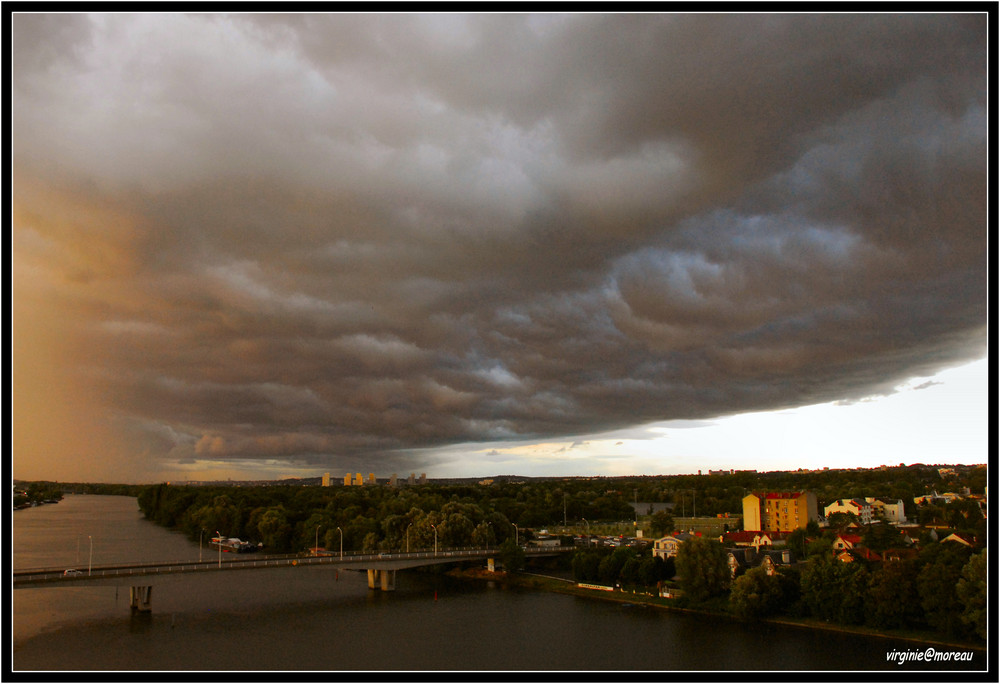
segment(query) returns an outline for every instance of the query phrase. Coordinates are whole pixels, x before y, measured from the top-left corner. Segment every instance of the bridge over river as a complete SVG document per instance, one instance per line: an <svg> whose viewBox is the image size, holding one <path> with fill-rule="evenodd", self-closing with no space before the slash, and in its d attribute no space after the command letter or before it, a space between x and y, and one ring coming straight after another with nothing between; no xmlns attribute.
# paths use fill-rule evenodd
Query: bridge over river
<svg viewBox="0 0 1000 684"><path fill-rule="evenodd" d="M194 580L203 573L304 566L320 566L368 572L369 589L394 590L396 570L485 559L491 571L500 549L495 547L472 548L452 548L430 551L387 553L344 553L310 556L288 555L275 556L227 555L216 560L187 561L90 566L86 569L42 568L17 570L13 572L13 589L76 586L130 586L130 605L133 611L151 611L152 586L167 581ZM526 558L552 556L572 551L573 547L523 547Z"/></svg>

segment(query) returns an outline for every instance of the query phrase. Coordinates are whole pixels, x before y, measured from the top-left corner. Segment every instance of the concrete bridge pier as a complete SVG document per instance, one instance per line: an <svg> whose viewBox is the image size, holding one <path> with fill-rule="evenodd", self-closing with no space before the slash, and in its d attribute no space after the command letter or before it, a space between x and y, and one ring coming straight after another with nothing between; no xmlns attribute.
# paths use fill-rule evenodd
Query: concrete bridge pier
<svg viewBox="0 0 1000 684"><path fill-rule="evenodd" d="M395 578L396 570L380 570L381 588L384 591L395 591Z"/></svg>
<svg viewBox="0 0 1000 684"><path fill-rule="evenodd" d="M133 613L140 612L147 613L151 612L151 600L152 586L132 586L130 589L130 608Z"/></svg>
<svg viewBox="0 0 1000 684"><path fill-rule="evenodd" d="M377 569L367 569L368 589L380 589L384 591L391 591L395 590L395 570Z"/></svg>

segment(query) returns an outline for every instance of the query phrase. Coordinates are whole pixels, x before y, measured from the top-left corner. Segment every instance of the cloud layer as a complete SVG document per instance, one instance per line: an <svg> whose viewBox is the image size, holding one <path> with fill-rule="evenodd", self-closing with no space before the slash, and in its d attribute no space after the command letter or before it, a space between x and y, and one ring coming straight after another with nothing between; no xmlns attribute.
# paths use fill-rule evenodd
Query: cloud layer
<svg viewBox="0 0 1000 684"><path fill-rule="evenodd" d="M918 375L984 355L986 334L987 60L985 15L297 15L14 14L12 63L15 442L27 458L49 407L107 426L122 453L121 468L149 469L162 462L271 459L404 472L421 467L415 449L458 443L584 434L666 419L688 419L862 397ZM46 445L67 458L86 458L64 440ZM57 377L62 391L49 396L38 384Z"/></svg>

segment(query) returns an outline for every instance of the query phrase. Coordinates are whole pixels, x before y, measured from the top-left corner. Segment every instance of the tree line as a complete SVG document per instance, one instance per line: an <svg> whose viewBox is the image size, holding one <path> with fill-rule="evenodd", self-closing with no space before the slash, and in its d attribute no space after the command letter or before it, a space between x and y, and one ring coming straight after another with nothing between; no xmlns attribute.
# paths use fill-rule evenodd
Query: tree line
<svg viewBox="0 0 1000 684"><path fill-rule="evenodd" d="M274 553L301 551L318 543L327 549L357 551L431 548L437 540L438 547L495 545L516 538L523 542L531 529L548 525L572 514L592 521L628 519L634 513L621 494L582 487L560 487L545 483L514 484L502 483L490 487L428 484L416 487L318 487L288 486L235 487L198 487L161 484L144 487L137 495L139 506L146 518L165 526L181 530L194 540L215 532L261 544Z"/></svg>
<svg viewBox="0 0 1000 684"><path fill-rule="evenodd" d="M882 630L930 630L948 637L986 640L986 591L987 549L976 550L954 542L934 542L927 544L912 558L871 562L858 558L849 563L839 560L829 551L814 554L805 561L768 575L763 567L751 568L732 581L725 548L717 541L706 538L693 538L680 545L676 559L676 566L687 604L719 607L749 621L780 615L811 618L844 625L863 625Z"/></svg>

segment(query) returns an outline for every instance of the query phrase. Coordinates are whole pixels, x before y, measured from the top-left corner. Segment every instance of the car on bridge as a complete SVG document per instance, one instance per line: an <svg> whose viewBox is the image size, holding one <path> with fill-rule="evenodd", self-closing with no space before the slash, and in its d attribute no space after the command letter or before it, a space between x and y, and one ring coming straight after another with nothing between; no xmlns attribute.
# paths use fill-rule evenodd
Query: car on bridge
<svg viewBox="0 0 1000 684"><path fill-rule="evenodd" d="M75 569L66 569L63 574L63 576L79 576L83 574L82 571Z"/></svg>

